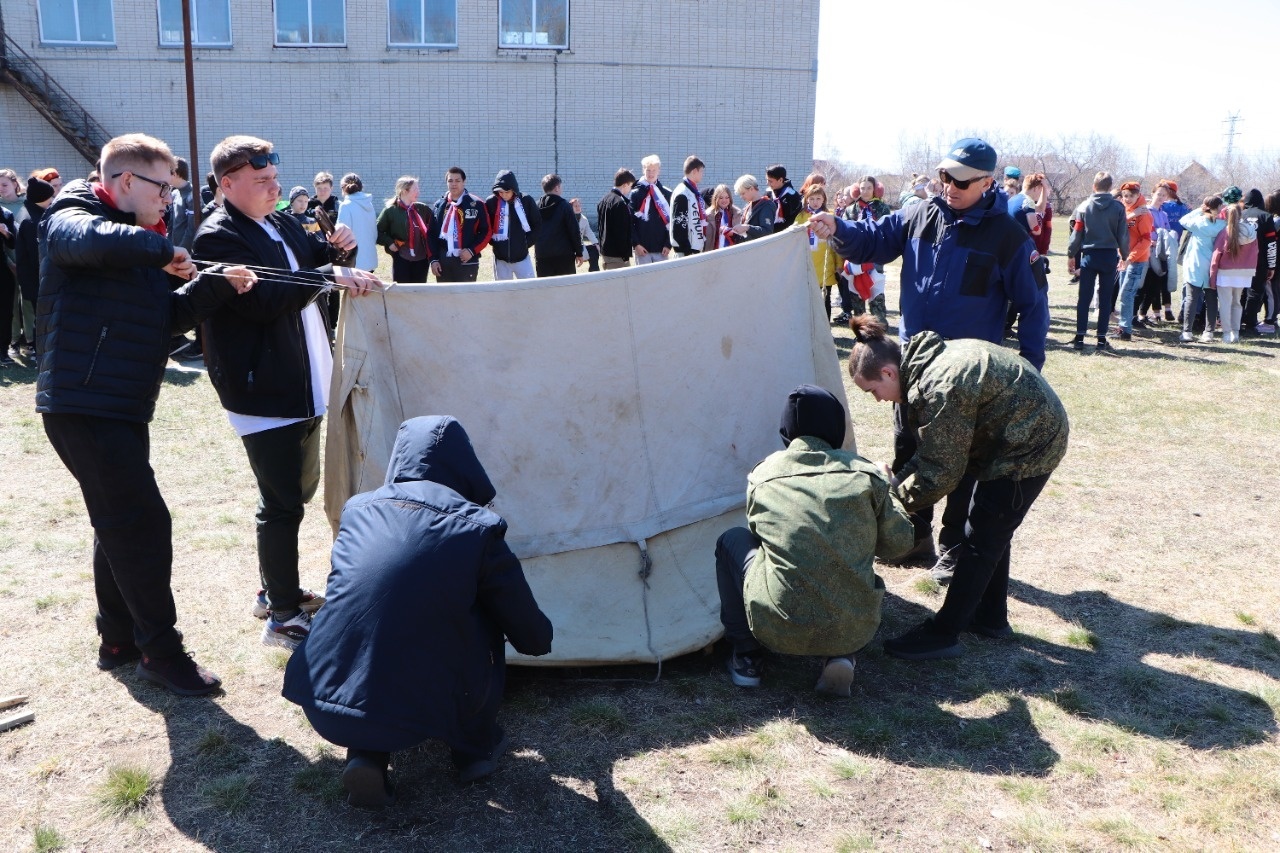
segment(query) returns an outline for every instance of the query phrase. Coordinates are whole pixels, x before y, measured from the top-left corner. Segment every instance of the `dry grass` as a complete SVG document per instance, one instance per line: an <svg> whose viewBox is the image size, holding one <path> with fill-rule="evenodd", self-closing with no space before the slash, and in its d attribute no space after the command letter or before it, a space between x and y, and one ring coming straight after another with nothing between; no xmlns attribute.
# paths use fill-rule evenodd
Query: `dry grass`
<svg viewBox="0 0 1280 853"><path fill-rule="evenodd" d="M0 372L0 452L7 475L0 490L0 632L5 648L2 693L29 693L37 722L0 736L0 849L167 850L351 849L566 850L980 850L1275 849L1280 808L1280 588L1271 558L1280 455L1275 439L1276 341L1179 347L1170 331L1146 334L1110 358L1070 351L1074 294L1057 255L1051 292L1054 320L1046 371L1073 416L1072 449L1015 541L1011 617L1018 635L1006 644L966 636L966 657L931 665L888 660L875 645L860 657L854 699L842 703L815 696L816 660L772 658L758 692L731 688L719 654L669 661L660 684L593 679L652 675L649 668L590 671L513 671L504 718L514 746L494 779L471 789L455 786L446 750L432 743L395 757L400 803L381 815L348 809L337 780L343 753L323 743L279 693L281 658L257 643L261 624L247 613L256 584L252 478L204 376L171 371L152 430L154 466L173 514L179 624L198 659L223 676L228 692L214 699L177 699L123 671L114 677L95 670L88 526L74 483L50 451L32 409L33 373L19 368ZM886 567L885 635L907 628L941 601L919 570ZM876 460L890 455L890 412L850 389L861 452ZM303 582L323 588L330 536L316 504L303 529ZM135 807L116 815L103 808L102 793L112 768L128 766L148 782ZM848 354L848 333L836 329L841 354Z"/></svg>

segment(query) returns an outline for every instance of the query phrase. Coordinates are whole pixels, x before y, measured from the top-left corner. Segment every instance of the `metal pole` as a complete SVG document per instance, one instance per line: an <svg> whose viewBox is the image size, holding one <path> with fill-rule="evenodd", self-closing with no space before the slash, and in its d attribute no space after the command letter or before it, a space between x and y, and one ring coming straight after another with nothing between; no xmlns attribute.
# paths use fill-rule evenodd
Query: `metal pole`
<svg viewBox="0 0 1280 853"><path fill-rule="evenodd" d="M190 151L189 162L189 181L192 186L194 228L198 228L201 221L200 193L194 179L203 172L200 166L199 150L197 140L197 130L195 101L190 0L182 0L184 62Z"/></svg>

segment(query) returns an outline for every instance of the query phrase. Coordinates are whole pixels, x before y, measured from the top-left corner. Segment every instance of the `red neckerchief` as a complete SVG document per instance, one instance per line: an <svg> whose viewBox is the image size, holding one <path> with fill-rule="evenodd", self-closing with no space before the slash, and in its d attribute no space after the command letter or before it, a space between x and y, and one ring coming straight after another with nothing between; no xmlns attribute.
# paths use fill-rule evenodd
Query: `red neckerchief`
<svg viewBox="0 0 1280 853"><path fill-rule="evenodd" d="M98 182L91 185L97 198L105 204L114 210L120 210L115 200L113 195L108 188ZM162 218L155 224L150 226L140 225L138 227L153 231L163 237L167 237L167 228Z"/></svg>
<svg viewBox="0 0 1280 853"><path fill-rule="evenodd" d="M645 209L650 205L658 211L660 217L665 225L669 224L668 216L662 205L657 203L653 197L657 190L653 184L648 184L648 192L642 207L641 213L643 214Z"/></svg>
<svg viewBox="0 0 1280 853"><path fill-rule="evenodd" d="M397 199L398 204L405 209L408 222L408 231L409 233L407 242L411 254L415 252L416 241L415 237L418 230L425 237L427 230L425 223L416 209L415 205L406 205Z"/></svg>
<svg viewBox="0 0 1280 853"><path fill-rule="evenodd" d="M866 264L855 265L847 260L844 265L846 278L851 279L857 292L864 302L870 300L874 282L871 273L875 265L870 263Z"/></svg>

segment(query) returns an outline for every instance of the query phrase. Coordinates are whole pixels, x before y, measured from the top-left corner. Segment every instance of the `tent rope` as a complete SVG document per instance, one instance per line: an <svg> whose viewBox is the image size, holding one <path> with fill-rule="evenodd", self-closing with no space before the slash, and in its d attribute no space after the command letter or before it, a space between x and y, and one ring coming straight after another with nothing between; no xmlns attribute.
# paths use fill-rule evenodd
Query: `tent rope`
<svg viewBox="0 0 1280 853"><path fill-rule="evenodd" d="M649 580L653 567L652 560L647 547L646 539L639 539L636 543L640 553L641 565L639 576L643 585L642 599L646 631L646 643L649 651L656 661L658 668L652 683L656 683L660 681L662 673L663 660L653 647L648 597L650 589Z"/></svg>

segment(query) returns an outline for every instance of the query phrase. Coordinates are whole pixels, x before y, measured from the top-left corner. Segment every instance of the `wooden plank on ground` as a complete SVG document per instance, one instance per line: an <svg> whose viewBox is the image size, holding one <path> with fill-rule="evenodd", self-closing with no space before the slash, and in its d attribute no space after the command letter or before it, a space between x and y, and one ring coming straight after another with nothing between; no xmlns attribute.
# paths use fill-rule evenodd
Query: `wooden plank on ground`
<svg viewBox="0 0 1280 853"><path fill-rule="evenodd" d="M10 715L0 718L0 732L25 724L34 720L35 716L34 711L28 711Z"/></svg>
<svg viewBox="0 0 1280 853"><path fill-rule="evenodd" d="M17 695L8 697L0 698L0 710L9 708L26 703L29 697L24 695Z"/></svg>

